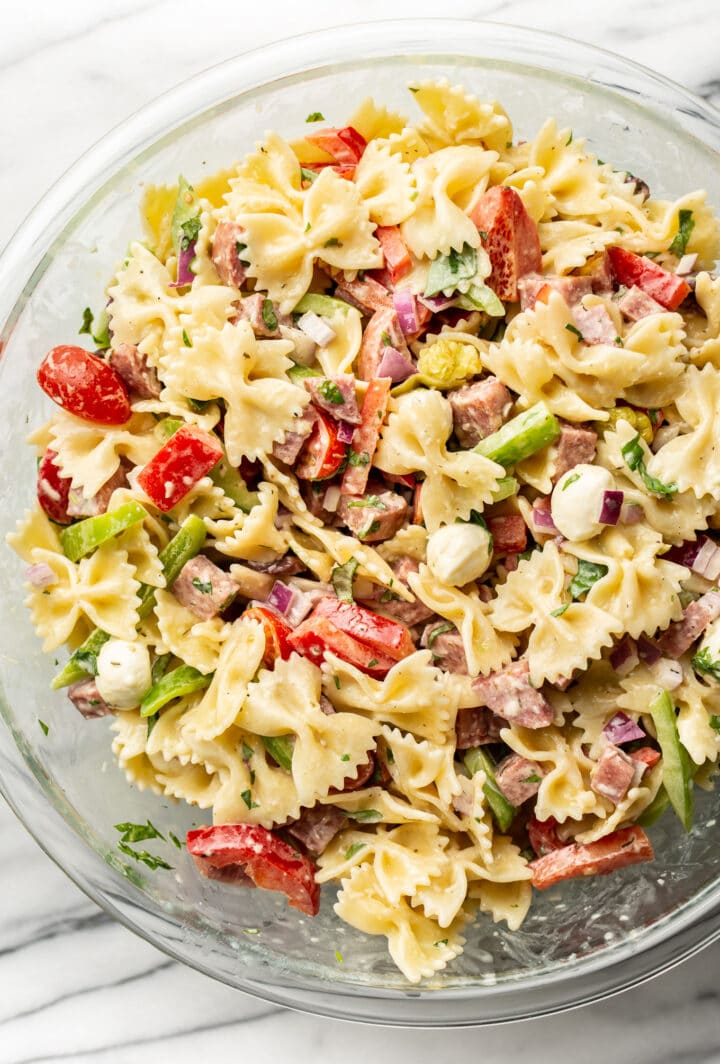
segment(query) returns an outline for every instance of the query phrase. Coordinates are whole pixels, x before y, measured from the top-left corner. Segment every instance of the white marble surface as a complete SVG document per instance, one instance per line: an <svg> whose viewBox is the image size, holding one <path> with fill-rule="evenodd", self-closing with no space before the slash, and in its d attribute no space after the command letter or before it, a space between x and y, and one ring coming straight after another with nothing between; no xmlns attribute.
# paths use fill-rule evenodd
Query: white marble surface
<svg viewBox="0 0 720 1064"><path fill-rule="evenodd" d="M475 1032L411 1032L365 1029L292 1013L239 994L173 962L105 917L42 853L0 801L0 1064L86 1060L128 1064L196 1061L238 1054L242 1060L351 1063L372 1059L402 1063L481 1058L486 1064L517 1060L629 1064L720 1061L720 944L654 981L620 997L561 1017ZM484 17L561 32L614 50L656 69L720 105L720 5L717 1L607 0L458 0L442 6L434 0L345 0L345 4L284 0L137 0L29 0L22 4L0 4L0 246L51 182L110 127L183 78L248 47L335 22L418 14Z"/></svg>

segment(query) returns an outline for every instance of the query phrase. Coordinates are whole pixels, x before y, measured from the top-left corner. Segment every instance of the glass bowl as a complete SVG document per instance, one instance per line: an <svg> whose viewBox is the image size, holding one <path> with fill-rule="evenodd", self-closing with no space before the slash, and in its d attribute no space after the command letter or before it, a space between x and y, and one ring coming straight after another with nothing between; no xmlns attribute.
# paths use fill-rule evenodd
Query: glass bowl
<svg viewBox="0 0 720 1064"><path fill-rule="evenodd" d="M323 1014L391 1024L436 1026L473 1025L546 1013L608 995L667 968L720 935L720 848L716 843L720 801L715 793L700 794L695 827L687 837L670 816L652 829L657 861L607 878L570 883L538 895L523 929L511 934L482 915L469 931L466 952L444 972L419 987L410 987L386 956L385 939L363 935L340 923L332 911L333 890L326 888L319 917L312 921L291 910L277 893L240 891L199 878L186 852L157 845L174 870L153 872L127 861L117 849L117 821L143 822L149 817L162 833L180 836L203 817L196 811L129 788L111 756L107 721L83 721L62 693L49 691L54 659L42 654L23 604L22 567L7 549L0 552L2 587L0 781L4 795L47 854L106 911L170 955L226 983L269 1000ZM672 197L701 186L719 206L720 116L677 85L616 56L559 37L499 24L441 19L371 23L310 34L234 58L172 90L107 136L54 186L20 229L0 260L1 390L2 395L0 521L4 535L34 497L33 454L21 444L29 426L43 422L49 405L34 383L35 368L47 348L75 340L83 306L101 307L108 277L139 230L138 202L146 182L174 182L181 171L192 180L233 163L270 127L297 136L309 111L322 110L330 124L343 120L368 93L408 114L413 104L405 86L411 78L446 76L477 94L500 98L512 118L518 138L532 136L549 114L574 128L600 157L645 178L657 195ZM46 737L37 719L50 725Z"/></svg>

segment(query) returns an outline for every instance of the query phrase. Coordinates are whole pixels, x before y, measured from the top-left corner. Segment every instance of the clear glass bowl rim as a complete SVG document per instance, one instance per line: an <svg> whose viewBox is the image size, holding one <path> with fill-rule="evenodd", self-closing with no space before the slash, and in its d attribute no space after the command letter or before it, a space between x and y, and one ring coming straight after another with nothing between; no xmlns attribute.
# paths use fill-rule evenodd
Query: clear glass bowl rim
<svg viewBox="0 0 720 1064"><path fill-rule="evenodd" d="M323 69L333 70L362 59L468 57L534 67L571 79L583 78L661 116L720 153L720 112L688 90L655 72L605 50L555 34L492 21L418 18L352 24L296 36L235 56L188 79L142 108L89 149L49 190L19 228L0 256L0 357L7 336L32 293L38 271L79 211L101 193L105 180L148 147L208 108L273 82ZM231 985L265 1000L323 1015L389 1025L420 1027L474 1026L550 1014L612 995L665 971L720 937L720 882L643 935L544 979L542 975L513 984L446 990L374 990L270 973L266 982L233 980ZM0 792L45 853L102 909L156 947L212 977L220 978L210 965L158 936L149 913L136 901L132 904L64 863L62 849L82 845L74 829L53 810L53 831L48 830L42 817L13 798L9 781L18 774L32 787L31 771L7 730L0 755ZM109 869L100 856L93 853L99 878Z"/></svg>

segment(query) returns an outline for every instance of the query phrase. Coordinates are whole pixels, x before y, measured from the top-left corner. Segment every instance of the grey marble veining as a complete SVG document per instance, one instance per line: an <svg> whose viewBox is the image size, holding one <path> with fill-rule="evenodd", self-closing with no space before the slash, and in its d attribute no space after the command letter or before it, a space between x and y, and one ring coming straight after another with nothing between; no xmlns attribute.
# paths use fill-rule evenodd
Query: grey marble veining
<svg viewBox="0 0 720 1064"><path fill-rule="evenodd" d="M110 920L50 862L0 802L0 1064L93 1060L127 1064L229 1059L357 1064L372 1059L400 1064L455 1064L456 1060L560 1062L591 1064L707 1064L720 1060L720 943L656 980L613 999L562 1016L480 1031L420 1032L355 1028L335 1021L303 1016L237 993L175 963ZM266 0L255 9L240 0L63 0L32 0L24 4L0 5L0 233L0 246L43 192L75 158L112 126L183 78L248 47L335 22L440 13L436 0L349 0L344 4ZM460 17L481 17L563 33L621 53L680 82L716 104L720 102L720 4L715 0L687 0L682 4L643 0L575 0L455 0L447 13Z"/></svg>

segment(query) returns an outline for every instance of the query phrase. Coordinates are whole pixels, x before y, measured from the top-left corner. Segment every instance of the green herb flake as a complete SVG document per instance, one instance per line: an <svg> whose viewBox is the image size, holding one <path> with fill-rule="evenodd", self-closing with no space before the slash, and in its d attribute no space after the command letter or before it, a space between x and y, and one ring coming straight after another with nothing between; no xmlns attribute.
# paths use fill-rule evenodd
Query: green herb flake
<svg viewBox="0 0 720 1064"><path fill-rule="evenodd" d="M342 405L345 401L342 392L336 383L329 379L324 379L318 386L318 392L326 401L334 405Z"/></svg>
<svg viewBox="0 0 720 1064"><path fill-rule="evenodd" d="M49 732L49 726L45 722L38 718L38 723L43 732L46 737Z"/></svg>
<svg viewBox="0 0 720 1064"><path fill-rule="evenodd" d="M567 603L550 612L550 617L560 617L566 612L569 607L570 603Z"/></svg>
<svg viewBox="0 0 720 1064"><path fill-rule="evenodd" d="M445 939L439 940L434 943L434 947L437 948L445 946L449 945L448 944L448 940L446 937Z"/></svg>
<svg viewBox="0 0 720 1064"><path fill-rule="evenodd" d="M586 594L595 583L608 574L608 567L602 564L590 562L583 559L578 559L578 569L569 586L568 590L573 600L577 600Z"/></svg>
<svg viewBox="0 0 720 1064"><path fill-rule="evenodd" d="M566 142L566 146L568 146L572 143L573 139L573 134L572 129L569 134L569 136Z"/></svg>
<svg viewBox="0 0 720 1064"><path fill-rule="evenodd" d="M380 510L386 510L387 508L386 504L376 495L370 495L358 500L354 500L348 504L348 508L362 508L371 507Z"/></svg>
<svg viewBox="0 0 720 1064"><path fill-rule="evenodd" d="M325 121L324 115L318 111L309 113L305 120L306 123L314 123L318 122Z"/></svg>
<svg viewBox="0 0 720 1064"><path fill-rule="evenodd" d="M563 485L561 490L564 491L573 483L580 479L580 473L575 473L566 479Z"/></svg>
<svg viewBox="0 0 720 1064"><path fill-rule="evenodd" d="M305 233L309 233L307 232L311 231L312 227L311 223L308 221L305 227L304 232Z"/></svg>
<svg viewBox="0 0 720 1064"><path fill-rule="evenodd" d="M428 648L432 648L432 647L439 636L455 629L455 625L448 623L437 625L429 634L427 640L427 644Z"/></svg>
<svg viewBox="0 0 720 1064"><path fill-rule="evenodd" d="M262 310L261 312L263 321L266 327L269 331L274 332L278 329L278 320L272 301L269 299L264 299L262 305Z"/></svg>
<svg viewBox="0 0 720 1064"><path fill-rule="evenodd" d="M370 668L374 667L378 664L378 660L376 658L372 658L368 663L368 667Z"/></svg>
<svg viewBox="0 0 720 1064"><path fill-rule="evenodd" d="M716 731L720 732L720 716L715 714L711 716L709 722L711 727Z"/></svg>
<svg viewBox="0 0 720 1064"><path fill-rule="evenodd" d="M335 955L336 961L340 964L344 963L343 962L343 957L340 951L339 950L335 950Z"/></svg>
<svg viewBox="0 0 720 1064"><path fill-rule="evenodd" d="M710 676L714 679L720 681L720 660L712 660L709 648L705 647L692 657L691 662L693 668L697 671Z"/></svg>
<svg viewBox="0 0 720 1064"><path fill-rule="evenodd" d="M542 778L536 772L531 774L520 782L527 783L540 783Z"/></svg>
<svg viewBox="0 0 720 1064"><path fill-rule="evenodd" d="M192 586L203 594L210 594L213 590L212 581L202 582L197 576L192 579Z"/></svg>
<svg viewBox="0 0 720 1064"><path fill-rule="evenodd" d="M368 527L361 532L358 533L358 537L361 541L365 539L376 532L380 529L381 525L379 520L373 520Z"/></svg>
<svg viewBox="0 0 720 1064"><path fill-rule="evenodd" d="M346 811L346 815L351 819L361 823L369 823L381 821L383 819L383 815L380 811L373 809L361 809L363 810L351 811Z"/></svg>
<svg viewBox="0 0 720 1064"><path fill-rule="evenodd" d="M242 930L244 934L250 935L252 936L261 934L260 929L254 928L243 928Z"/></svg>
<svg viewBox="0 0 720 1064"><path fill-rule="evenodd" d="M165 837L158 831L152 823L148 820L145 825L128 822L121 823L114 825L115 829L121 833L120 843L133 843L150 839L157 838L165 841Z"/></svg>
<svg viewBox="0 0 720 1064"><path fill-rule="evenodd" d="M168 837L170 841L178 850L182 849L183 844L179 838L172 832L168 832Z"/></svg>
<svg viewBox="0 0 720 1064"><path fill-rule="evenodd" d="M681 257L685 254L691 235L695 227L695 222L693 216L693 211L688 209L680 209L678 213L678 230L674 238L669 247L671 253Z"/></svg>
<svg viewBox="0 0 720 1064"><path fill-rule="evenodd" d="M259 803L256 803L252 801L251 791L249 789L242 792L240 796L246 805L249 810L251 810L259 807Z"/></svg>
<svg viewBox="0 0 720 1064"><path fill-rule="evenodd" d="M338 565L334 567L331 573L331 581L336 594L339 600L348 603L354 602L353 591L353 581L359 562L355 557L352 557L342 565Z"/></svg>
<svg viewBox="0 0 720 1064"><path fill-rule="evenodd" d="M580 330L574 325L568 322L564 328L572 333L582 342L584 342L584 337Z"/></svg>
<svg viewBox="0 0 720 1064"><path fill-rule="evenodd" d="M306 181L310 182L312 185L319 175L314 171L301 166L301 178Z"/></svg>
<svg viewBox="0 0 720 1064"><path fill-rule="evenodd" d="M184 328L182 331L182 336L183 344L187 347L192 347L192 343L188 336L188 334Z"/></svg>
<svg viewBox="0 0 720 1064"><path fill-rule="evenodd" d="M350 760L350 756L347 752L341 756L340 760L343 762L347 762Z"/></svg>
<svg viewBox="0 0 720 1064"><path fill-rule="evenodd" d="M147 727L146 738L149 738L153 730L159 719L159 714L157 712L147 717Z"/></svg>
<svg viewBox="0 0 720 1064"><path fill-rule="evenodd" d="M392 341L390 336L385 330L381 334L381 341L384 346L392 346Z"/></svg>
<svg viewBox="0 0 720 1064"><path fill-rule="evenodd" d="M666 497L674 495L679 490L676 483L665 484L657 478L648 473L644 458L644 452L640 443L640 434L638 433L622 447L621 453L630 470L638 472L647 490L655 494Z"/></svg>
<svg viewBox="0 0 720 1064"><path fill-rule="evenodd" d="M349 860L353 857L364 848L365 848L366 844L359 842L353 844L346 850L345 855L345 859Z"/></svg>
<svg viewBox="0 0 720 1064"><path fill-rule="evenodd" d="M339 676L335 675L334 674L333 679L334 683L337 690L341 690L341 681Z"/></svg>
<svg viewBox="0 0 720 1064"><path fill-rule="evenodd" d="M242 744L242 752L243 760L248 761L251 759L254 754L254 749L244 742Z"/></svg>
<svg viewBox="0 0 720 1064"><path fill-rule="evenodd" d="M367 451L360 452L358 453L351 448L349 452L348 463L349 467L359 467L368 465L370 461L370 457Z"/></svg>
<svg viewBox="0 0 720 1064"><path fill-rule="evenodd" d="M338 247L342 247L342 242L336 237L331 237L324 243L323 247L326 248Z"/></svg>
<svg viewBox="0 0 720 1064"><path fill-rule="evenodd" d="M124 854L131 857L135 860L143 863L151 870L163 869L168 870L172 870L172 866L163 859L144 850L140 851L135 851L128 845L121 840L118 844L118 849Z"/></svg>
<svg viewBox="0 0 720 1064"><path fill-rule="evenodd" d="M92 335L92 326L94 318L93 313L89 307L85 307L82 313L82 324L78 332L79 335L85 334Z"/></svg>

